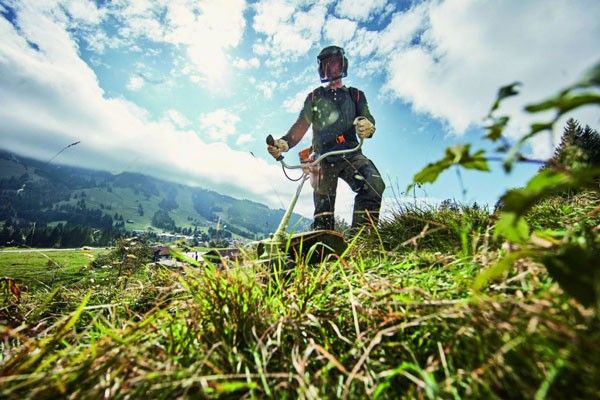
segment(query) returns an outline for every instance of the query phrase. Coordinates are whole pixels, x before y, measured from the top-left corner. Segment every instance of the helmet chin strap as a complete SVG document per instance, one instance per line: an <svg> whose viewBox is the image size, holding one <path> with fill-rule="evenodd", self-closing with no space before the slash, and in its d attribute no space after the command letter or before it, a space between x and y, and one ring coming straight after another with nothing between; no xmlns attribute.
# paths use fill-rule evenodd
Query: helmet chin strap
<svg viewBox="0 0 600 400"><path fill-rule="evenodd" d="M339 76L331 78L327 77L323 78L320 78L322 84L328 82L332 83L338 80L341 80L344 76L345 75L341 74Z"/></svg>

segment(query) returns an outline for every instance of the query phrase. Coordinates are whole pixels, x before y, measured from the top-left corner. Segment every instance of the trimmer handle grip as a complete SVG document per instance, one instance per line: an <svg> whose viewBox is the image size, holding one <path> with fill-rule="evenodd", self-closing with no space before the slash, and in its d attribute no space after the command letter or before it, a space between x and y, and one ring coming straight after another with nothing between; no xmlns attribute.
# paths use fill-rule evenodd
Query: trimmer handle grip
<svg viewBox="0 0 600 400"><path fill-rule="evenodd" d="M272 135L270 133L266 138L266 144L269 146L273 146L275 145L275 141ZM279 161L283 160L284 157L281 155L275 159L277 160L275 161Z"/></svg>
<svg viewBox="0 0 600 400"><path fill-rule="evenodd" d="M266 144L270 146L274 146L274 139L272 135L270 133L266 138Z"/></svg>

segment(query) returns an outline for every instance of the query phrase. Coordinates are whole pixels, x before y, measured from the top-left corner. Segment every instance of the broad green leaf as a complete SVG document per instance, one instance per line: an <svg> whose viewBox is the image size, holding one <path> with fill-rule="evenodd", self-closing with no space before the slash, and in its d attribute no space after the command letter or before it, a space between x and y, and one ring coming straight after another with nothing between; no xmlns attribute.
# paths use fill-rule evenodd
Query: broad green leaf
<svg viewBox="0 0 600 400"><path fill-rule="evenodd" d="M572 176L564 171L559 171L550 169L546 169L541 171L530 179L526 185L526 189L535 193L539 193L545 190L552 189L560 185L565 185L572 181Z"/></svg>
<svg viewBox="0 0 600 400"><path fill-rule="evenodd" d="M521 217L512 212L502 212L499 219L495 225L494 237L498 237L501 236L514 243L525 243L529 240L530 232L527 222Z"/></svg>
<svg viewBox="0 0 600 400"><path fill-rule="evenodd" d="M437 162L429 164L420 171L413 176L413 182L418 183L430 183L435 181L441 172L448 168L453 164L444 159Z"/></svg>
<svg viewBox="0 0 600 400"><path fill-rule="evenodd" d="M580 168L571 172L572 177L573 185L582 188L587 188L592 189L598 191L600 190L597 179L600 178L600 166L595 166L591 167L586 167Z"/></svg>
<svg viewBox="0 0 600 400"><path fill-rule="evenodd" d="M584 93L572 96L568 95L561 97L558 105L559 107L559 116L560 116L572 110L581 106L595 104L600 106L600 95L595 93Z"/></svg>
<svg viewBox="0 0 600 400"><path fill-rule="evenodd" d="M470 147L469 143L464 145L457 145L446 148L444 158L433 163L430 163L413 176L413 182L407 187L407 191L411 190L415 184L431 183L435 181L442 172L454 165L459 165L467 169L475 169L485 171L489 170L484 150L480 150L473 154L469 154Z"/></svg>
<svg viewBox="0 0 600 400"><path fill-rule="evenodd" d="M508 150L507 155L503 162L503 168L506 173L510 173L514 164L522 155L520 151L524 141L519 141L512 147Z"/></svg>
<svg viewBox="0 0 600 400"><path fill-rule="evenodd" d="M485 158L485 150L480 150L473 154L469 154L470 147L469 143L464 145L458 145L452 146L446 149L446 156L444 160L449 163L448 167L452 165L457 164L467 169L474 169L490 171Z"/></svg>
<svg viewBox="0 0 600 400"><path fill-rule="evenodd" d="M546 253L542 259L542 262L546 267L551 277L556 280L562 289L568 294L585 306L592 306L597 305L600 299L598 291L600 290L600 250L594 246L583 246L578 243L570 243L557 249L557 251Z"/></svg>
<svg viewBox="0 0 600 400"><path fill-rule="evenodd" d="M535 123L531 124L531 130L529 135L527 136L531 137L532 135L545 130L551 130L553 126L553 122L547 122L543 123Z"/></svg>
<svg viewBox="0 0 600 400"><path fill-rule="evenodd" d="M511 189L504 193L501 197L501 201L503 205L503 210L520 215L529 207L535 203L530 199L532 198L531 193L524 188L519 188L515 189Z"/></svg>
<svg viewBox="0 0 600 400"><path fill-rule="evenodd" d="M558 112L557 117L580 106L594 104L600 104L600 95L591 92L572 95L568 92L539 103L526 105L525 110L530 113L534 113L551 109L556 108Z"/></svg>
<svg viewBox="0 0 600 400"><path fill-rule="evenodd" d="M492 107L490 111L490 115L498 108L500 104L505 98L517 95L519 92L515 89L522 84L519 82L515 82L511 84L500 88L497 95L497 98Z"/></svg>
<svg viewBox="0 0 600 400"><path fill-rule="evenodd" d="M503 116L495 119L493 124L483 128L489 132L484 137L493 141L496 141L502 137L503 130L505 129L510 119L508 116Z"/></svg>
<svg viewBox="0 0 600 400"><path fill-rule="evenodd" d="M525 106L525 111L529 112L530 113L534 113L542 111L545 111L557 107L558 102L557 98L551 98L545 100L538 103L530 104Z"/></svg>
<svg viewBox="0 0 600 400"><path fill-rule="evenodd" d="M600 176L600 168L596 167L590 167L572 171L560 171L549 169L542 170L531 179L524 188L513 189L506 192L501 198L505 211L509 212L513 212L518 216L522 215L534 205L541 200L554 194L559 193L574 187L593 187L596 178Z"/></svg>
<svg viewBox="0 0 600 400"><path fill-rule="evenodd" d="M509 151L510 147L508 143L504 143L495 148L495 152L501 153L505 153Z"/></svg>
<svg viewBox="0 0 600 400"><path fill-rule="evenodd" d="M467 169L474 169L484 171L490 171L487 161L485 157L485 150L480 150L471 156L460 162L460 165Z"/></svg>
<svg viewBox="0 0 600 400"><path fill-rule="evenodd" d="M459 144L461 145L456 145L446 148L445 153L445 159L449 160L452 163L458 163L469 152L470 146L469 144Z"/></svg>
<svg viewBox="0 0 600 400"><path fill-rule="evenodd" d="M525 212L543 198L551 194L564 190L568 188L569 176L566 172L550 170L543 170L532 178L524 188L513 189L506 192L501 199L504 205L504 210L508 212L512 212L519 216L523 215Z"/></svg>

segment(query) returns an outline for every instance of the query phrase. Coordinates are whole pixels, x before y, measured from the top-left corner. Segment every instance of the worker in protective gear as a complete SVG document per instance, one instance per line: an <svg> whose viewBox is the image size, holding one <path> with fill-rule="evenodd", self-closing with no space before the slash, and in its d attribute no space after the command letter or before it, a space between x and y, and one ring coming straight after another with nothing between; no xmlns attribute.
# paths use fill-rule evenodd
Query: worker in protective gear
<svg viewBox="0 0 600 400"><path fill-rule="evenodd" d="M350 149L357 146L359 138L371 138L375 131L375 121L369 110L368 104L364 93L356 88L343 86L342 79L347 76L348 62L343 49L337 46L327 46L318 55L318 71L322 83L327 83L326 87L320 86L307 95L298 118L286 134L267 148L269 153L276 158L296 145L304 136L311 124L313 129L312 150L315 156L334 150ZM315 207L313 229L334 229L334 211L338 178L343 179L356 194L355 198L352 222L352 227L357 228L363 225L373 226L377 225L385 183L375 165L360 150L348 154L328 157L321 162L318 178L313 182Z"/></svg>

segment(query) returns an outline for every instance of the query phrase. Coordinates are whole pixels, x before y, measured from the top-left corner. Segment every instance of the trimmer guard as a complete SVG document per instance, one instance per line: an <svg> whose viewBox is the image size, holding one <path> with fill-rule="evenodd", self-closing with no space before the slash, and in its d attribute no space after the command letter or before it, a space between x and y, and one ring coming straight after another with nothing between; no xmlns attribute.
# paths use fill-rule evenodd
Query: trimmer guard
<svg viewBox="0 0 600 400"><path fill-rule="evenodd" d="M301 259L308 264L318 264L326 260L329 255L334 254L339 256L346 250L347 245L342 234L339 232L331 230L317 230L292 235L289 239L289 246L285 243L281 243L279 247L280 251L293 260ZM270 245L265 242L259 242L257 250L259 257L265 254L266 246Z"/></svg>

